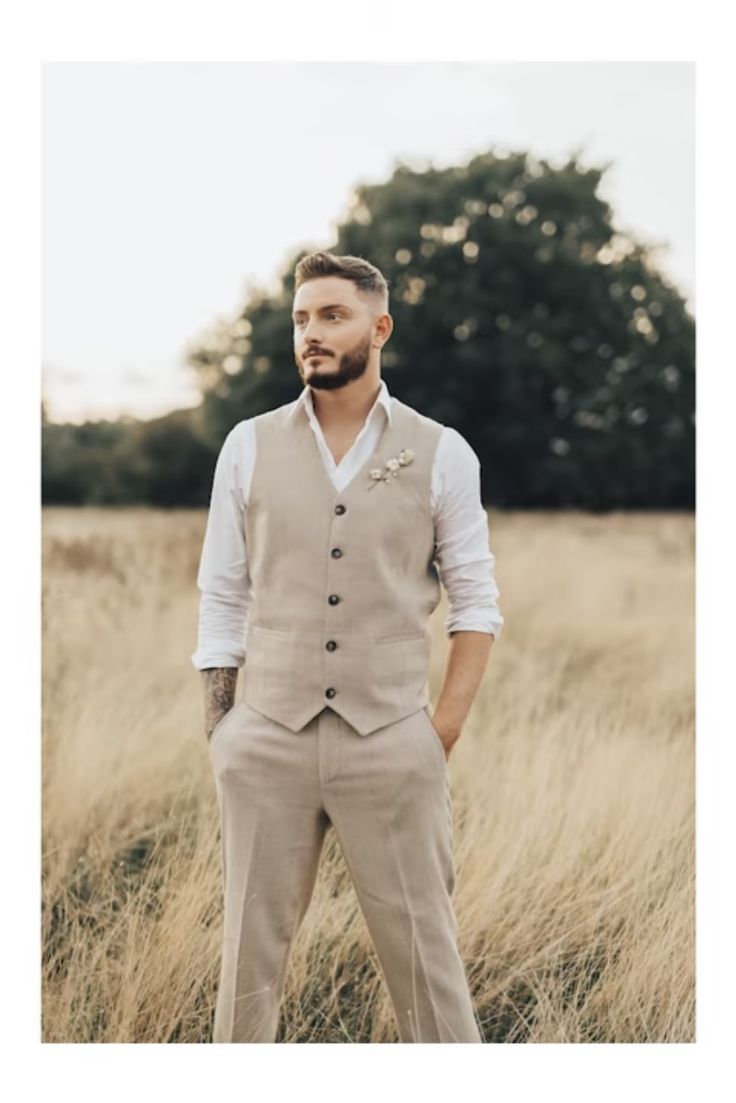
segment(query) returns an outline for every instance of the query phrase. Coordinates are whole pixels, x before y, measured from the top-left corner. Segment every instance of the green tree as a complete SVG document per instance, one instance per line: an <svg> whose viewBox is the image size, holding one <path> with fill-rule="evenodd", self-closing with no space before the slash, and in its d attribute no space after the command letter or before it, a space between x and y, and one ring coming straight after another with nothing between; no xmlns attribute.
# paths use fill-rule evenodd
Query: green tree
<svg viewBox="0 0 736 1103"><path fill-rule="evenodd" d="M90 421L79 425L47 424L42 427L42 500L44 504L125 505L145 503L161 507L200 506L208 501L216 452L204 443L195 428L192 411L183 410L147 421L125 418L114 421Z"/></svg>
<svg viewBox="0 0 736 1103"><path fill-rule="evenodd" d="M139 423L132 434L131 451L141 459L146 485L145 500L153 505L164 507L196 506L208 502L216 454L195 434L191 411L184 410Z"/></svg>
<svg viewBox="0 0 736 1103"><path fill-rule="evenodd" d="M380 267L389 281L395 329L381 359L391 392L419 410L461 431L480 456L485 501L509 507L653 508L694 507L694 321L677 289L658 271L653 248L614 228L613 211L597 192L607 167L583 168L575 154L560 168L520 153L502 157L487 152L465 166L417 171L400 164L386 183L358 187L330 251L362 255ZM293 355L290 315L293 293L293 270L303 251L288 259L276 295L255 288L238 317L218 327L190 349L188 360L202 383L203 402L195 417L196 433L214 451L235 422L293 399L301 389Z"/></svg>

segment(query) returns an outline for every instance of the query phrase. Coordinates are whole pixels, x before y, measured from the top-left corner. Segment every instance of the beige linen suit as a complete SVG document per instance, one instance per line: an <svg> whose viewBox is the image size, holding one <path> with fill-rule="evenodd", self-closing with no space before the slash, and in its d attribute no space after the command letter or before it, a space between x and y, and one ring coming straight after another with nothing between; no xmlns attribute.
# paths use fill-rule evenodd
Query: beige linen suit
<svg viewBox="0 0 736 1103"><path fill-rule="evenodd" d="M336 491L324 467L304 406L278 408L255 418L257 449L245 524L252 592L241 697L212 732L210 750L220 811L224 910L223 948L213 1036L214 1042L274 1042L290 948L313 893L325 831L334 826L381 966L397 1020L400 1039L405 1042L481 1042L481 1038L457 944L457 925L451 901L455 877L452 852L452 810L448 762L428 709L429 617L440 601L440 582L434 566L434 529L430 493L432 464L443 426L394 399L393 418L385 426L371 457L342 491ZM414 454L386 483L369 476L405 450Z"/></svg>

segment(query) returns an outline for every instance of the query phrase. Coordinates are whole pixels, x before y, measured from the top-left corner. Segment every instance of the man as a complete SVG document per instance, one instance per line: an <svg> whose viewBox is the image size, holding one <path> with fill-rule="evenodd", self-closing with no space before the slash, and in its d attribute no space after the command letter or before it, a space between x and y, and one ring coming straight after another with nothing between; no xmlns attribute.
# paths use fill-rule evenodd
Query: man
<svg viewBox="0 0 736 1103"><path fill-rule="evenodd" d="M229 433L218 456L198 580L201 593L198 647L191 660L202 671L206 728L221 815L224 910L223 950L213 1036L214 1042L274 1042L290 947L311 899L326 828L334 827L381 966L403 1042L482 1042L457 944L457 925L451 901L454 884L449 755L459 736L502 624L485 512L479 498L479 459L461 435L390 396L380 374L380 352L393 330L383 274L361 258L315 252L296 267L293 321L294 358L305 389L296 401L240 422ZM450 650L444 686L433 714L428 708L429 617L440 600L440 580L448 590ZM238 669L245 666L241 699L234 705Z"/></svg>

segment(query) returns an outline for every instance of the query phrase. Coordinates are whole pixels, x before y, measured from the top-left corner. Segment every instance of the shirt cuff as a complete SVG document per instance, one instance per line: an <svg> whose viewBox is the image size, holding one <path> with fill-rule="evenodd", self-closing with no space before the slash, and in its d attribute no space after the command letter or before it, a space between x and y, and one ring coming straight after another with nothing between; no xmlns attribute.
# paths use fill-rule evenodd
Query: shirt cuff
<svg viewBox="0 0 736 1103"><path fill-rule="evenodd" d="M504 619L496 617L492 618L478 615L465 615L448 618L445 626L447 635L460 631L476 631L483 632L493 635L495 642L500 638Z"/></svg>
<svg viewBox="0 0 736 1103"><path fill-rule="evenodd" d="M190 657L193 666L200 671L209 668L235 667L240 668L245 664L245 652L242 646L238 646L222 641L216 641L205 646L199 647Z"/></svg>

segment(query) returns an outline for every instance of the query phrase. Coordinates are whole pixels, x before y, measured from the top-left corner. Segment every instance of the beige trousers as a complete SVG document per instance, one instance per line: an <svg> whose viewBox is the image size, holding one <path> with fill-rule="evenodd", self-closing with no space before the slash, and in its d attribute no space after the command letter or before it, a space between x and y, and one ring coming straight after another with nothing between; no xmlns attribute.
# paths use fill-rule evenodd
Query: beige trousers
<svg viewBox="0 0 736 1103"><path fill-rule="evenodd" d="M221 816L221 854L224 891L223 947L213 1035L213 1042L275 1042L289 951L312 896L326 828L334 826L387 986L402 1042L482 1042L457 941L457 925L451 901L455 878L452 851L452 810L448 762L427 707L362 737L329 706L297 733L262 715L240 699L215 728L209 746Z"/></svg>

